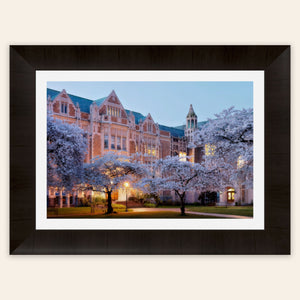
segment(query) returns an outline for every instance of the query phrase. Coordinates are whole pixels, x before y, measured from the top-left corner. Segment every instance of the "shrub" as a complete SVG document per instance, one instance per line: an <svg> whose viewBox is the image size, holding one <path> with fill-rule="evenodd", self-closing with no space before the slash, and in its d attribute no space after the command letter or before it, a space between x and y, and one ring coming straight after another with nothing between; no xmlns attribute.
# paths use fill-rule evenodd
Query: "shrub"
<svg viewBox="0 0 300 300"><path fill-rule="evenodd" d="M105 206L107 201L105 197L101 196L103 197L99 196L95 196L93 199L94 203L98 205L102 205Z"/></svg>
<svg viewBox="0 0 300 300"><path fill-rule="evenodd" d="M172 196L161 196L160 198L162 206L163 205L178 205L177 202L179 201L175 201L174 203Z"/></svg>
<svg viewBox="0 0 300 300"><path fill-rule="evenodd" d="M134 197L132 196L128 198L128 201L139 202L141 202L139 201L141 200L136 197Z"/></svg>
<svg viewBox="0 0 300 300"><path fill-rule="evenodd" d="M148 198L144 199L143 203L147 203L156 204L157 203L155 199L153 198Z"/></svg>
<svg viewBox="0 0 300 300"><path fill-rule="evenodd" d="M79 201L79 206L87 207L91 205L89 199L85 197L84 198L80 198Z"/></svg>
<svg viewBox="0 0 300 300"><path fill-rule="evenodd" d="M156 207L156 204L154 203L145 202L143 205L145 207L152 208Z"/></svg>
<svg viewBox="0 0 300 300"><path fill-rule="evenodd" d="M170 201L172 201L172 196L161 196L160 198L163 203Z"/></svg>

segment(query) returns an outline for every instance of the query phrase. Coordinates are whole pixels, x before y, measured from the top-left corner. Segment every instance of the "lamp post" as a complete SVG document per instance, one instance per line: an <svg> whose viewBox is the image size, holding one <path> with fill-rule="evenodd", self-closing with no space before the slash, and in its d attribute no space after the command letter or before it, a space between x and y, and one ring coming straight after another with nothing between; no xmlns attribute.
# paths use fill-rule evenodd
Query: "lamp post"
<svg viewBox="0 0 300 300"><path fill-rule="evenodd" d="M127 188L129 187L129 183L127 182L124 183L126 194L126 211L125 209L126 213L128 210L127 207L128 209L127 204Z"/></svg>

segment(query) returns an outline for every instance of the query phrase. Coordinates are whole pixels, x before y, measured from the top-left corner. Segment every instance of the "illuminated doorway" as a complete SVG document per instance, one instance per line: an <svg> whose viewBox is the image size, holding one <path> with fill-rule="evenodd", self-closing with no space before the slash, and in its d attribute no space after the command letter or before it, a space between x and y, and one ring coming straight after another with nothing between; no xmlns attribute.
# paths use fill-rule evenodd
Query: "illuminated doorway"
<svg viewBox="0 0 300 300"><path fill-rule="evenodd" d="M227 202L230 203L234 202L235 198L235 189L233 188L228 188L227 191Z"/></svg>

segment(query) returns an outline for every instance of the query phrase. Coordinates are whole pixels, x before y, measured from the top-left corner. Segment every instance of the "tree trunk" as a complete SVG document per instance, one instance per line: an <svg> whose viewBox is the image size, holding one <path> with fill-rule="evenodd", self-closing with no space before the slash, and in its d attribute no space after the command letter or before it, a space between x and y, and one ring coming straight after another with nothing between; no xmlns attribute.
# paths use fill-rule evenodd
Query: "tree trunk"
<svg viewBox="0 0 300 300"><path fill-rule="evenodd" d="M181 215L184 216L185 216L185 193L184 191L181 195L178 190L175 190L175 193L179 196L181 204L180 211L181 209Z"/></svg>
<svg viewBox="0 0 300 300"><path fill-rule="evenodd" d="M180 207L181 211L181 215L184 216L185 216L185 198L184 200L185 196L185 191L181 196L180 194L181 205L181 209Z"/></svg>
<svg viewBox="0 0 300 300"><path fill-rule="evenodd" d="M112 191L108 191L107 193L108 197L107 208L107 214L109 214L113 213L112 203L112 199L111 197Z"/></svg>
<svg viewBox="0 0 300 300"><path fill-rule="evenodd" d="M204 206L205 206L205 199L203 194L204 193L200 194L201 200L201 205Z"/></svg>

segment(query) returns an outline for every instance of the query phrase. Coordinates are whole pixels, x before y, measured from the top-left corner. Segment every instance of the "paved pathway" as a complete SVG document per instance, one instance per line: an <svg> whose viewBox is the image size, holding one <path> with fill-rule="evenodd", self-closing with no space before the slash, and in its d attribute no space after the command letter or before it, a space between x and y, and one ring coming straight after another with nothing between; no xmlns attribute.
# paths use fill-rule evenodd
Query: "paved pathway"
<svg viewBox="0 0 300 300"><path fill-rule="evenodd" d="M187 209L186 208L186 213L205 216L210 216L223 218L240 219L250 219L253 217L235 215L225 214L210 213L198 212L191 211ZM132 208L130 209L134 212L143 212L162 211L167 211L180 212L180 209L178 208Z"/></svg>

